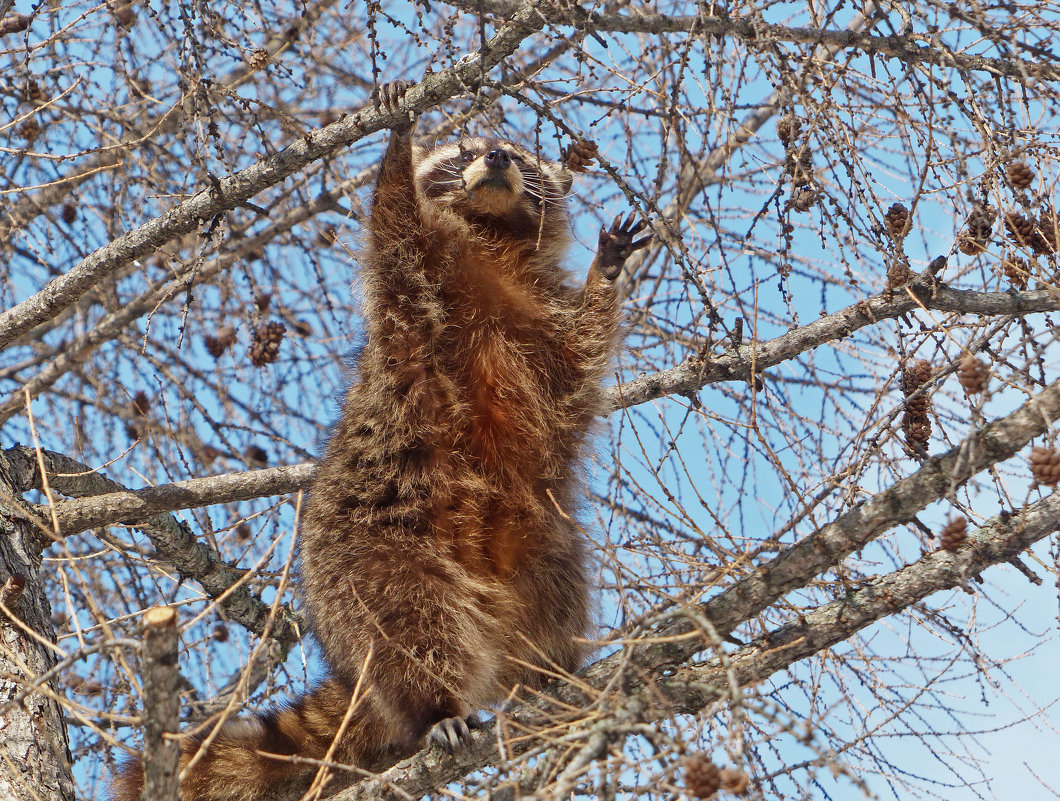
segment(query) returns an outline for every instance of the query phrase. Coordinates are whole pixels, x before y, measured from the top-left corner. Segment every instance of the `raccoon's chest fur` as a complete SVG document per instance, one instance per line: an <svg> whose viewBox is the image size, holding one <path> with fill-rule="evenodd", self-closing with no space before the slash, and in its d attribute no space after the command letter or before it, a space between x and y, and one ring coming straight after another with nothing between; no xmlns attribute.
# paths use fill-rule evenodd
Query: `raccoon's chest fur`
<svg viewBox="0 0 1060 801"><path fill-rule="evenodd" d="M436 358L441 372L452 377L457 389L455 448L463 451L485 471L503 476L536 479L558 474L556 440L566 425L560 401L581 378L567 343L573 333L571 304L553 291L545 292L497 269L496 257L488 251L465 250L441 287L439 300L445 311L445 326L437 344Z"/></svg>

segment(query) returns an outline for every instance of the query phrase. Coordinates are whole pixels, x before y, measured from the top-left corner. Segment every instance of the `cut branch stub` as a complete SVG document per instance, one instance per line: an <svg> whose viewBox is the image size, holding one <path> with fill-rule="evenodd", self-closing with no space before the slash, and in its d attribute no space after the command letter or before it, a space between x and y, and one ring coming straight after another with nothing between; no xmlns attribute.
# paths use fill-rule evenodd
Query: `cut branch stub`
<svg viewBox="0 0 1060 801"><path fill-rule="evenodd" d="M180 749L178 740L174 736L179 730L180 697L179 692L177 613L172 606L158 606L146 611L143 621L142 664L144 749L142 760L145 775L141 801L168 801L179 797L178 789Z"/></svg>

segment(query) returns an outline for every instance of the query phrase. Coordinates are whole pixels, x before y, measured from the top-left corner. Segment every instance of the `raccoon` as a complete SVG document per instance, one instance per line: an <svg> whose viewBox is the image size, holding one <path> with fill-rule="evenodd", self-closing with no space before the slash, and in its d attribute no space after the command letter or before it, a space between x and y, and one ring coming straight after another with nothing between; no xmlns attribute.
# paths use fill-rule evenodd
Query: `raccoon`
<svg viewBox="0 0 1060 801"><path fill-rule="evenodd" d="M632 214L603 230L585 284L575 288L561 264L570 229L565 200L574 179L570 171L509 140L473 137L425 151L413 146L411 121L395 126L378 175L368 224L361 280L367 343L357 360L356 373L306 499L301 522L301 592L330 674L320 686L282 709L225 723L201 755L203 737L185 738L183 801L246 801L283 796L308 785L323 757L376 771L434 741L450 749L459 747L477 721L473 712L504 700L515 686L538 688L551 676L576 671L586 658L592 614L590 553L576 520L582 492L580 476L594 419L602 412L602 384L620 336L620 306L614 282L628 256L651 240ZM381 86L375 98L381 110L397 117L408 82ZM115 783L115 801L137 799L142 773L134 764Z"/></svg>

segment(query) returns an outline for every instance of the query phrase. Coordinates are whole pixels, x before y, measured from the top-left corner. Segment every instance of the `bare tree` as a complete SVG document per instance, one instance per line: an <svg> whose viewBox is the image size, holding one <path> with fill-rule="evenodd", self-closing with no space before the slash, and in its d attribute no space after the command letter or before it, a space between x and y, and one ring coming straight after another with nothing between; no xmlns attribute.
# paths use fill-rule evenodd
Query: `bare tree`
<svg viewBox="0 0 1060 801"><path fill-rule="evenodd" d="M358 343L357 238L388 118L368 101L375 85L401 77L419 82L406 96L428 143L484 131L515 138L553 158L576 142L595 142L600 157L572 190L573 266L586 263L600 222L631 207L652 223L654 247L636 255L622 280L630 320L581 522L597 547L601 581L599 652L579 676L558 676L543 696L514 698L460 755L424 752L376 776L333 763L319 766L335 798L663 798L724 792L762 798L927 797L1060 790L1033 760L1002 776L979 749L1014 718L1013 734L1056 730L1039 688L1022 688L1013 661L1024 653L1044 676L1055 648L1060 514L1055 314L1060 308L1057 211L1060 6L1054 3L768 3L474 0L396 3L46 3L24 8L0 1L4 141L0 146L0 417L5 433L0 482L0 797L22 799L102 798L114 763L148 740L152 798L172 798L172 686L180 687L185 730L282 701L321 673L303 633L296 591L297 510ZM171 662L173 610L179 633L179 677Z"/></svg>

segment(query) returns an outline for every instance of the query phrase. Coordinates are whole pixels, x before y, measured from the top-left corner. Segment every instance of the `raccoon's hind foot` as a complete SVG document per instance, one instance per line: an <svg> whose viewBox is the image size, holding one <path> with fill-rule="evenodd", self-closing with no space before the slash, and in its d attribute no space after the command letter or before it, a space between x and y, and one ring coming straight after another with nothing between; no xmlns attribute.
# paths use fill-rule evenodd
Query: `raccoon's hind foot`
<svg viewBox="0 0 1060 801"><path fill-rule="evenodd" d="M429 743L438 745L450 753L458 751L466 747L469 742L471 730L481 728L483 724L476 714L471 714L465 718L461 717L451 717L438 722L431 730L429 736Z"/></svg>

